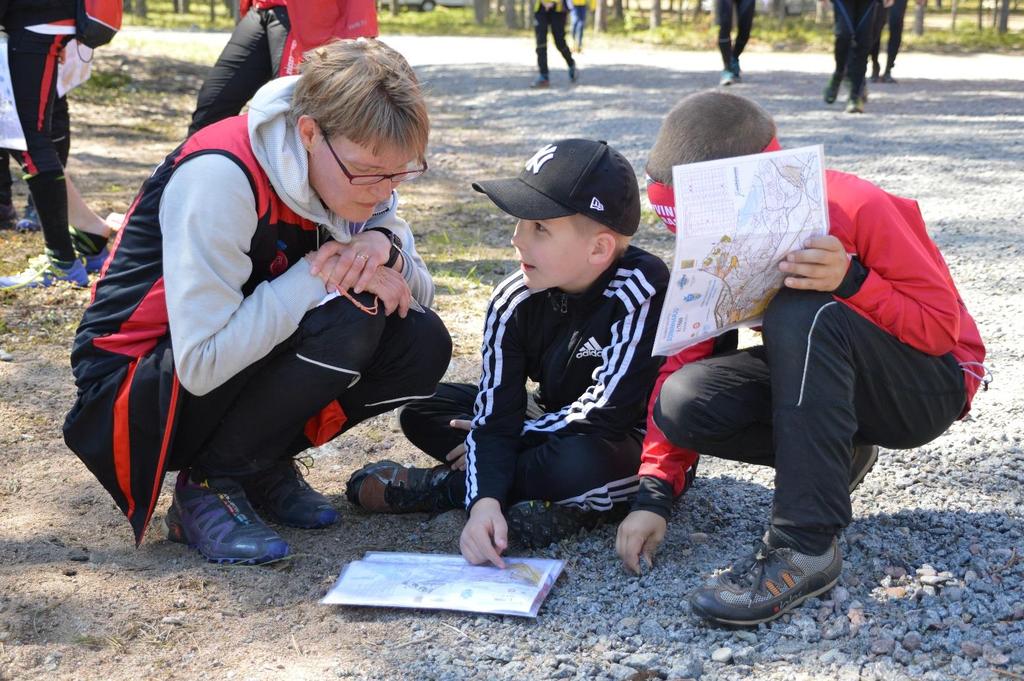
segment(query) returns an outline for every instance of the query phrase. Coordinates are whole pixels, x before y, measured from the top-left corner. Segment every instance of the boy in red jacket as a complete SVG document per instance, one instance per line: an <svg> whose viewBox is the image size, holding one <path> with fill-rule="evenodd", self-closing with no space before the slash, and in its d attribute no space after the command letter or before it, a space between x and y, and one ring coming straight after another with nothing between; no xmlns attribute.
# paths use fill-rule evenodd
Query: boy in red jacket
<svg viewBox="0 0 1024 681"><path fill-rule="evenodd" d="M803 250L791 252L779 267L787 274L784 287L765 311L762 345L690 362L664 380L652 410L653 423L671 445L705 454L775 467L775 495L770 527L751 555L741 558L690 596L693 612L714 622L750 626L774 619L837 583L843 564L836 538L851 519L850 493L873 463L878 448L913 448L932 441L966 413L984 374L985 351L977 327L962 302L939 250L928 236L917 202L894 196L853 175L826 171L830 235L808 239ZM685 97L667 116L648 160L649 194L665 216L672 166L778 149L773 119L760 106L747 99L715 90ZM640 553L650 558L663 537L671 495L693 454L663 445L659 456L644 456L640 490L648 489L646 509L637 505L618 530L617 549L627 566L636 568Z"/></svg>

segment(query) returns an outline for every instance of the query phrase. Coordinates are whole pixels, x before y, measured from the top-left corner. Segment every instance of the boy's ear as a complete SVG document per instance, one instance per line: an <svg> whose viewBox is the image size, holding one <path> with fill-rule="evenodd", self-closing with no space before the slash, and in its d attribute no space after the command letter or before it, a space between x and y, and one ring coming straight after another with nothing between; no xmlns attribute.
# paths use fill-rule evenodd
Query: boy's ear
<svg viewBox="0 0 1024 681"><path fill-rule="evenodd" d="M615 237L607 231L602 231L594 235L591 244L589 260L592 264L604 267L611 263L615 256L617 248L617 243Z"/></svg>

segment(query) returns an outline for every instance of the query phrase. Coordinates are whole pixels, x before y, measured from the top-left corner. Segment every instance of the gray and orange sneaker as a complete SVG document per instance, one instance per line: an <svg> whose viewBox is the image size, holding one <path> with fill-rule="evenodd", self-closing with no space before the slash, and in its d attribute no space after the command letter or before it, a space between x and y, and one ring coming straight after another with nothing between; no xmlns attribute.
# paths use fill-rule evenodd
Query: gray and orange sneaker
<svg viewBox="0 0 1024 681"><path fill-rule="evenodd" d="M208 561L225 564L256 565L280 560L288 556L290 551L289 545L256 514L240 485L233 480L225 478L208 479L201 483L190 480L188 470L183 470L178 476L171 505L165 520L168 540L195 547Z"/></svg>
<svg viewBox="0 0 1024 681"><path fill-rule="evenodd" d="M718 624L741 626L753 626L773 620L802 604L805 600L828 591L837 583L842 567L842 560L837 541L833 540L829 549L821 555L807 555L790 548L772 548L762 541L756 542L754 552L738 560L688 597L694 614Z"/></svg>
<svg viewBox="0 0 1024 681"><path fill-rule="evenodd" d="M242 478L242 485L247 497L256 507L269 513L273 519L287 526L308 529L317 529L327 527L338 522L339 514L327 498L309 485L297 468L294 460L290 459L277 463L267 471Z"/></svg>
<svg viewBox="0 0 1024 681"><path fill-rule="evenodd" d="M351 503L369 512L382 513L442 512L464 507L461 501L465 489L459 489L458 478L465 475L460 471L455 471L443 464L430 468L420 468L406 467L389 459L366 465L351 476L346 486L346 495Z"/></svg>

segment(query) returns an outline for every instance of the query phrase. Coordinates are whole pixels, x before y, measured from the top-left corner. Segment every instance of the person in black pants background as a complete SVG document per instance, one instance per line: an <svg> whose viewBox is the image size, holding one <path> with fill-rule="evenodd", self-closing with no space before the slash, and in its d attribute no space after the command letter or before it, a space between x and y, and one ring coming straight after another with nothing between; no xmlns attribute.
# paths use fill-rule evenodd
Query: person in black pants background
<svg viewBox="0 0 1024 681"><path fill-rule="evenodd" d="M907 7L907 0L894 0L891 5L885 4L881 11L876 12L870 54L872 66L871 82L896 83L891 73L895 63L896 56L901 45L905 14ZM887 48L886 66L884 72L880 74L880 68L879 57L882 31L887 20L889 27L889 37ZM920 5L922 0L917 0Z"/></svg>
<svg viewBox="0 0 1024 681"><path fill-rule="evenodd" d="M841 83L845 75L850 83L849 99L846 109L847 113L863 113L867 95L864 83L875 13L881 10L880 0L832 0L834 12L834 28L835 40L834 47L835 69L824 91L824 101L829 104L836 101Z"/></svg>
<svg viewBox="0 0 1024 681"><path fill-rule="evenodd" d="M536 50L539 75L530 87L543 88L549 87L550 83L547 55L547 37L549 26L556 48L565 60L568 67L570 81L575 83L578 76L574 59L565 39L565 28L567 16L566 10L563 0L556 0L550 3L543 0L537 0L534 10L534 25L536 41Z"/></svg>
<svg viewBox="0 0 1024 681"><path fill-rule="evenodd" d="M721 53L723 64L723 69L720 80L720 85L727 86L739 81L741 77L739 58L749 39L755 12L756 0L716 0L716 11L719 28L718 46ZM737 35L734 43L731 37L734 4L736 6L737 26Z"/></svg>

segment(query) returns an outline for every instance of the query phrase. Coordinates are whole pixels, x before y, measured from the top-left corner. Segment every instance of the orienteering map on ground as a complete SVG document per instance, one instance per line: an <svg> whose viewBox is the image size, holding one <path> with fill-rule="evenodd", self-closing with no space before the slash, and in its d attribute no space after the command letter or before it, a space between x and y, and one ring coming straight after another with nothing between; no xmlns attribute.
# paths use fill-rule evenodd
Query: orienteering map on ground
<svg viewBox="0 0 1024 681"><path fill-rule="evenodd" d="M825 192L823 148L819 145L679 166L673 168L677 226L675 257L654 347L655 355L668 355L734 328L758 325L766 307L782 285L784 277L777 265L788 252L801 249L807 238L828 233L827 201Z"/></svg>

